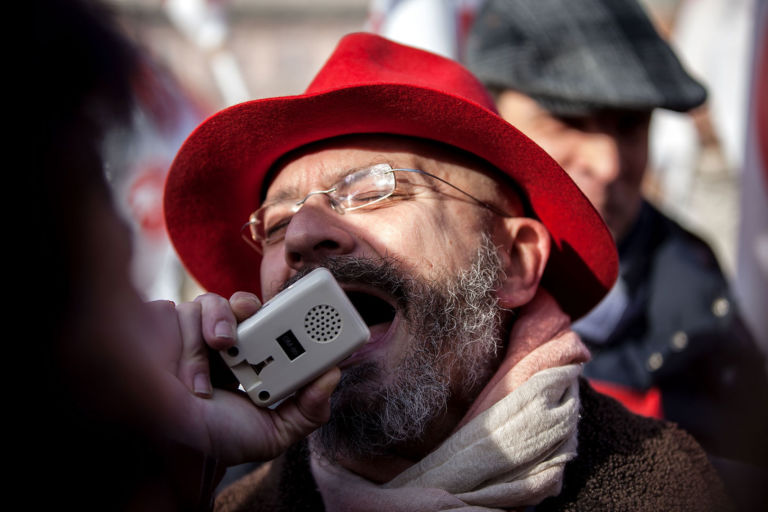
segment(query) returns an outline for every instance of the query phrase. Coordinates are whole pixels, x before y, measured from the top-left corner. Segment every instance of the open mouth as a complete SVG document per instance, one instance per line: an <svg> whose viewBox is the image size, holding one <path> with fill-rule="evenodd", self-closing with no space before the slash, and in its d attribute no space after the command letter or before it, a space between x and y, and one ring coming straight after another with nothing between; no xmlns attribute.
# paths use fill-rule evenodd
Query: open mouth
<svg viewBox="0 0 768 512"><path fill-rule="evenodd" d="M395 307L390 304L386 301L374 295L358 291L345 291L348 297L363 319L369 328L376 325L391 323L394 319L396 312Z"/></svg>

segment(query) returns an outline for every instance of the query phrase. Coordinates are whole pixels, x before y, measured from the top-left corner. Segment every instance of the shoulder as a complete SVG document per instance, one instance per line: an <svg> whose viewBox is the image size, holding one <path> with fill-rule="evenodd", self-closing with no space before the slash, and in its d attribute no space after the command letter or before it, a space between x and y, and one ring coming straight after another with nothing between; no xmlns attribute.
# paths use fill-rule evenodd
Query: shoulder
<svg viewBox="0 0 768 512"><path fill-rule="evenodd" d="M652 207L648 206L648 215L652 218L651 222L656 240L654 254L655 263L653 268L666 279L672 278L678 280L693 277L697 278L696 282L705 287L721 287L725 285L726 280L713 250L706 241Z"/></svg>
<svg viewBox="0 0 768 512"><path fill-rule="evenodd" d="M645 337L666 342L672 334L682 330L690 335L689 329L701 332L708 332L714 329L728 331L730 324L738 318L738 312L727 280L712 249L704 240L665 215L646 202L632 234L621 246L622 275L638 308L642 308L643 314L639 318L645 323L643 328Z"/></svg>
<svg viewBox="0 0 768 512"><path fill-rule="evenodd" d="M582 410L578 436L579 445L577 458L566 466L563 489L560 495L542 503L541 510L727 510L731 508L722 483L701 448L692 437L672 424L631 414L617 402L595 391L583 380L581 390Z"/></svg>
<svg viewBox="0 0 768 512"><path fill-rule="evenodd" d="M258 504L264 503L264 507L275 506L271 502L272 496L264 493L264 487L269 488L275 485L280 472L278 468L282 465L279 458L277 462L273 461L264 464L227 487L215 498L215 511L259 510Z"/></svg>
<svg viewBox="0 0 768 512"><path fill-rule="evenodd" d="M646 338L664 345L655 349L672 357L686 361L691 357L688 350L683 350L686 342L696 338L696 353L701 354L716 351L735 352L734 347L752 343L750 334L742 329L739 309L727 279L723 273L715 255L707 243L657 211L653 210L651 214L657 218L653 223L659 238L651 259L650 267L645 277L647 302L645 306Z"/></svg>

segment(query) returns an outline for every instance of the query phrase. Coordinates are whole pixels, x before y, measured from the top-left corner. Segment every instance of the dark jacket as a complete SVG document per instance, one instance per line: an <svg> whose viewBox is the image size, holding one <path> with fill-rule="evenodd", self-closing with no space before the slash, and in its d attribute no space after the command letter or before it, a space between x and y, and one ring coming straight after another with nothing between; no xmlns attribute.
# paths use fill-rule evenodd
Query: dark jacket
<svg viewBox="0 0 768 512"><path fill-rule="evenodd" d="M617 402L594 391L583 380L581 388L582 407L578 438L579 444L577 457L566 465L563 490L560 495L546 500L534 508L538 512L579 510L600 511L650 511L673 510L700 511L723 511L732 509L720 481L699 445L687 434L668 423L631 414ZM302 443L295 446L283 456L251 473L222 492L216 500L216 511L246 510L281 511L323 511L324 507L310 471L306 446Z"/></svg>
<svg viewBox="0 0 768 512"><path fill-rule="evenodd" d="M583 372L587 378L617 384L641 391L660 390L663 417L678 424L693 435L710 454L763 465L768 464L768 381L764 356L741 321L735 301L713 253L706 243L681 227L646 203L634 228L619 247L622 278L625 284L629 301L618 324L603 341L594 339L575 324L574 328L588 345L594 357Z"/></svg>

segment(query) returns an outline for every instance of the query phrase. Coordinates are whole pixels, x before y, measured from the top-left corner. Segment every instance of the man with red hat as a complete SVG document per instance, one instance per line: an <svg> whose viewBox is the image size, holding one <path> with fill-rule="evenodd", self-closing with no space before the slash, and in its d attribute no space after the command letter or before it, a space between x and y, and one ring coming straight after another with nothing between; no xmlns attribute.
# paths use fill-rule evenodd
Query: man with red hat
<svg viewBox="0 0 768 512"><path fill-rule="evenodd" d="M341 379L328 404L324 389L333 385L333 372L273 410L263 410L253 430L263 429L275 455L311 425L324 424L308 438L227 489L217 500L220 510L440 510L449 508L558 510L589 507L706 510L729 507L720 482L695 441L672 425L631 415L613 401L597 394L578 377L590 354L568 325L591 309L613 285L618 261L610 233L580 190L545 152L498 116L483 86L456 62L366 33L345 36L304 95L253 101L228 108L206 121L189 137L174 161L166 186L165 209L169 234L186 268L210 293L179 307L179 324L190 347L230 348L235 341L235 324L277 293L318 266L329 268L370 327L371 341L341 364ZM202 359L190 384L198 395L217 401L230 394L211 387L206 363Z"/></svg>

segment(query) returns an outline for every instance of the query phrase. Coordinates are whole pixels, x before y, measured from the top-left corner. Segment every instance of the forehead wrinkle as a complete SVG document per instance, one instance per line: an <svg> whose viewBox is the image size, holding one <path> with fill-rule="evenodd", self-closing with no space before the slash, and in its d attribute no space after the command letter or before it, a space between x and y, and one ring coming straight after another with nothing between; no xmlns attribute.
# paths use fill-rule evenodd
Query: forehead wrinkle
<svg viewBox="0 0 768 512"><path fill-rule="evenodd" d="M265 203L279 202L289 200L300 200L302 196L302 189L307 188L307 184L317 177L318 175L328 173L328 169L323 161L321 161L302 171L291 171L292 176L288 180L288 184L283 184L274 192L274 184L285 171L285 168L291 166L292 162L288 164L275 174L271 184L268 188L265 200Z"/></svg>

